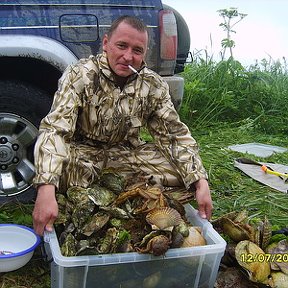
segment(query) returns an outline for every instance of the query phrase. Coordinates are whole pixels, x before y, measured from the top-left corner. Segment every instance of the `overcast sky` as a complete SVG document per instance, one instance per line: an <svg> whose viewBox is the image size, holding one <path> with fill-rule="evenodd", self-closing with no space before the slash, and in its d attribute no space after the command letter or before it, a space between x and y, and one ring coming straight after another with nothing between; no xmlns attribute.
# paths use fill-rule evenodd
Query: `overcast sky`
<svg viewBox="0 0 288 288"><path fill-rule="evenodd" d="M233 7L237 8L238 12L248 15L234 27L236 34L232 32L232 38L236 44L234 50L234 57L244 65L254 64L256 59L260 60L264 58L268 60L270 56L275 60L288 57L288 0L163 0L164 3L176 9L185 19L190 29L191 43L191 51L196 50L207 49L209 56L213 55L215 60L219 57L219 53L221 49L221 41L227 35L219 25L224 20L219 15L218 10ZM210 36L212 40L212 48L211 45Z"/></svg>

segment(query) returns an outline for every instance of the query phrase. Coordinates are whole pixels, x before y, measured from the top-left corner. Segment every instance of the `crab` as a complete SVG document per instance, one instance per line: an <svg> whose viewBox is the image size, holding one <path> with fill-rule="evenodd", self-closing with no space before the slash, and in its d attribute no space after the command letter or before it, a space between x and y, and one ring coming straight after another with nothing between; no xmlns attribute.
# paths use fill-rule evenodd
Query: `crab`
<svg viewBox="0 0 288 288"><path fill-rule="evenodd" d="M134 212L135 214L148 212L154 209L154 208L167 207L168 205L167 201L163 193L161 188L155 186L149 187L145 185L140 185L133 188L120 194L114 202L114 205L118 206L120 205L129 199L139 197L142 199L139 206L134 208Z"/></svg>

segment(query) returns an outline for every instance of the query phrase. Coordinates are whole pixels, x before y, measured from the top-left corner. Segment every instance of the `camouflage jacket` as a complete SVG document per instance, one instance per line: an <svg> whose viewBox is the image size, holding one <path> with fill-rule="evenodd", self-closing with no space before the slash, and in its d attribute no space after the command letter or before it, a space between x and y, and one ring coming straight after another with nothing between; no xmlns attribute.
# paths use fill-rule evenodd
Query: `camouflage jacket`
<svg viewBox="0 0 288 288"><path fill-rule="evenodd" d="M198 153L197 143L191 136L188 127L181 122L170 98L168 85L160 76L143 65L139 73L130 76L122 90L116 86L113 80L113 74L109 68L105 53L95 56L91 56L87 59L82 59L76 64L68 67L59 81L59 87L55 95L50 112L42 121L40 125L40 133L35 146L35 157L36 175L33 180L35 185L47 183L54 184L58 188L63 163L69 152L69 143L84 139L104 142L110 145L127 142L134 147L144 144L139 137L141 126L147 127L154 139L156 144L168 160L181 176L186 187L200 178L208 178Z"/></svg>

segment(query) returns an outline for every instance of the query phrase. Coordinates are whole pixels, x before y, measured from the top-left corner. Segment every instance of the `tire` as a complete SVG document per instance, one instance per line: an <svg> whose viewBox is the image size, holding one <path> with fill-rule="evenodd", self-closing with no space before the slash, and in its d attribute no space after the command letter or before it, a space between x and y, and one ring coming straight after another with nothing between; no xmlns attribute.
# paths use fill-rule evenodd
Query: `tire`
<svg viewBox="0 0 288 288"><path fill-rule="evenodd" d="M10 202L16 200L22 202L29 202L35 199L35 190L32 186L32 182L35 172L33 152L35 143L38 133L38 129L41 119L49 112L52 102L52 97L47 93L27 83L9 80L0 80L0 174L1 178L0 185L0 202Z"/></svg>
<svg viewBox="0 0 288 288"><path fill-rule="evenodd" d="M190 49L190 33L189 28L186 22L179 12L170 6L169 5L163 4L163 8L165 9L172 10L175 16L177 24L177 32L178 38L177 47L177 58L175 72L176 74L182 72L184 69L184 65L188 56Z"/></svg>

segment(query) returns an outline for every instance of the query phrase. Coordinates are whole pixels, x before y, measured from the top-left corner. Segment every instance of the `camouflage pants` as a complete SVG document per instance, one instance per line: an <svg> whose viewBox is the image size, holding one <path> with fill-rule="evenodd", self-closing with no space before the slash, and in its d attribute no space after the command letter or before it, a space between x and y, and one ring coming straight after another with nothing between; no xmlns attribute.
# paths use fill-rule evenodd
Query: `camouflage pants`
<svg viewBox="0 0 288 288"><path fill-rule="evenodd" d="M71 186L81 186L86 187L96 179L102 169L112 167L116 169L123 176L138 172L142 172L150 178L152 175L154 181L165 186L184 186L180 176L161 153L154 144L148 143L135 148L128 147L127 145L117 145L110 147L105 145L101 145L98 147L80 144L78 145L71 145L69 158L66 164L61 179L60 189L66 189Z"/></svg>

